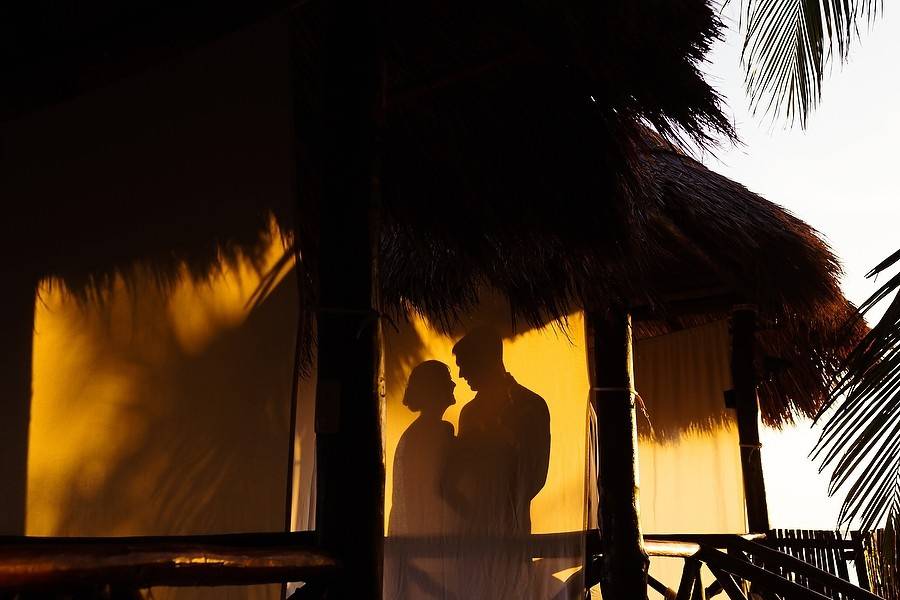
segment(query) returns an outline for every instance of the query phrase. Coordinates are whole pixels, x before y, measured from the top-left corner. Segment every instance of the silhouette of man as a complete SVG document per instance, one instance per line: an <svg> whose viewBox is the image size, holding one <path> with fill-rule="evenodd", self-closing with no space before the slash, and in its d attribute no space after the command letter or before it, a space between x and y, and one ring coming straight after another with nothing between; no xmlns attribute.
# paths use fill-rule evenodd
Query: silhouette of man
<svg viewBox="0 0 900 600"><path fill-rule="evenodd" d="M496 331L487 327L479 327L466 334L453 348L460 375L477 395L462 408L459 420L457 469L462 471L451 475L458 483L459 498L456 503L470 532L480 535L507 537L531 534L530 502L545 484L548 471L550 447L549 410L543 398L519 384L506 370L503 361L502 339Z"/></svg>

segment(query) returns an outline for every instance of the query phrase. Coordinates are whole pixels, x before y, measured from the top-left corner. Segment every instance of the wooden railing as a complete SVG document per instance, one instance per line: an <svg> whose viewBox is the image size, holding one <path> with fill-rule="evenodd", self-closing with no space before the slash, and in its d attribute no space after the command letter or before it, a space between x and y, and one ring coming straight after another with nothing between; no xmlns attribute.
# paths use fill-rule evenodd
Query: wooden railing
<svg viewBox="0 0 900 600"><path fill-rule="evenodd" d="M887 600L900 600L900 546L897 539L897 521L890 521L885 528L870 532L851 531L846 533L837 531L801 530L774 530L769 537L768 544L842 578L849 579L852 572L860 585Z"/></svg>
<svg viewBox="0 0 900 600"><path fill-rule="evenodd" d="M339 559L318 547L314 532L290 533L114 538L58 538L0 537L0 599L19 591L119 590L117 594L99 593L95 597L129 597L121 591L163 586L243 585L300 581L305 583L294 598L318 598L340 571ZM857 541L828 536L800 536L775 531L770 534L645 535L645 547L651 556L676 557L684 560L683 574L676 590L650 577L650 587L667 600L703 600L723 593L730 600L748 600L748 590L765 599L825 600L829 599L876 600L880 597L848 581L846 563L841 571L839 559L854 560L861 551ZM578 547L586 550L585 584L590 587L597 583L603 545L597 530L593 531L535 535L501 541L535 557L579 556ZM425 557L439 546L424 538L388 538L386 547ZM480 546L497 548L497 540L466 540L466 546L477 552ZM705 567L712 575L715 583L705 588L700 574Z"/></svg>
<svg viewBox="0 0 900 600"><path fill-rule="evenodd" d="M849 533L847 538L841 531L823 530L803 530L775 529L767 536L767 545L846 580L850 580L850 573L854 573L860 587L871 590L864 549L864 541L865 535L855 531ZM798 576L795 580L805 586L822 591L821 587ZM786 573L789 578L792 574Z"/></svg>
<svg viewBox="0 0 900 600"><path fill-rule="evenodd" d="M670 535L666 536L645 536L648 553L652 556L676 556L685 559L679 588L675 590L650 577L650 586L668 600L695 600L709 598L723 592L731 600L748 600L747 589L766 599L782 598L804 600L826 600L834 598L843 598L851 600L879 600L879 596L815 565L768 545L782 540L768 540L762 535ZM701 578L701 568L705 565L713 575L716 583L705 588Z"/></svg>
<svg viewBox="0 0 900 600"><path fill-rule="evenodd" d="M0 598L15 592L44 592L49 598L53 592L77 590L96 597L125 596L124 591L159 586L243 585L302 581L310 584L307 590L319 587L333 578L339 570L339 560L317 547L314 536L309 533L262 533L224 535L109 538L62 538L0 537Z"/></svg>
<svg viewBox="0 0 900 600"><path fill-rule="evenodd" d="M830 564L824 547L803 549L797 540L780 537L774 534L702 534L644 535L644 547L651 556L681 558L685 562L677 590L649 577L649 586L667 600L703 600L723 593L730 600L749 600L748 590L766 600L823 600L839 598L849 600L879 600L879 596L852 583L847 576L838 576L831 570L821 567ZM464 546L466 553L495 552L506 545L513 557L525 553L534 558L549 558L573 555L582 543L586 550L585 586L592 587L598 583L604 543L597 530L592 531L534 535L520 538L492 539L466 539ZM388 538L387 548L417 557L436 556L442 546L424 538ZM851 553L856 542L849 541L831 544L845 560L855 559L856 555ZM716 581L706 588L700 574L706 568Z"/></svg>

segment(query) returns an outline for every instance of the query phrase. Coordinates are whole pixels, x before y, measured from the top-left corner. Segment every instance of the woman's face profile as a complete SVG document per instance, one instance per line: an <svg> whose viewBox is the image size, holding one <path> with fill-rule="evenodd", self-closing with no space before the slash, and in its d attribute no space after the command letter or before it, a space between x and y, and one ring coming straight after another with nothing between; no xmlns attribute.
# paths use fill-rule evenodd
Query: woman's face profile
<svg viewBox="0 0 900 600"><path fill-rule="evenodd" d="M444 368L437 372L431 382L431 392L429 401L435 409L442 411L456 403L454 392L456 385L452 378L451 373L448 367L444 366Z"/></svg>
<svg viewBox="0 0 900 600"><path fill-rule="evenodd" d="M456 385L452 378L450 370L446 364L432 360L421 364L414 369L410 375L403 403L414 412L424 411L430 414L437 412L443 413L448 407L456 403L454 392Z"/></svg>
<svg viewBox="0 0 900 600"><path fill-rule="evenodd" d="M448 407L456 403L454 392L456 385L452 378L449 368L446 371L446 379L442 386L445 390L444 399L446 403L444 407Z"/></svg>

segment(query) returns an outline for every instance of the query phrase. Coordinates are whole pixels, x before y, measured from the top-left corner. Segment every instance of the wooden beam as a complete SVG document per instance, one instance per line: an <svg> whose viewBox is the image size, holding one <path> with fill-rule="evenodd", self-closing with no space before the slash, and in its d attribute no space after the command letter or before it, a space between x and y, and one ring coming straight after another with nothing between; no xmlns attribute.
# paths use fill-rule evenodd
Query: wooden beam
<svg viewBox="0 0 900 600"><path fill-rule="evenodd" d="M772 592L796 600L827 600L827 597L746 561L735 558L710 547L702 546L698 559L706 563L709 568L717 568L759 585L767 592Z"/></svg>
<svg viewBox="0 0 900 600"><path fill-rule="evenodd" d="M594 392L592 396L598 422L599 454L598 486L599 490L599 519L604 549L601 570L601 584L604 597L608 600L635 600L646 597L649 559L644 547L640 524L638 458L633 370L631 316L624 310L605 312L592 312L588 317L593 339Z"/></svg>
<svg viewBox="0 0 900 600"><path fill-rule="evenodd" d="M716 567L708 567L730 600L747 600L746 596L734 580L731 575Z"/></svg>
<svg viewBox="0 0 900 600"><path fill-rule="evenodd" d="M0 321L6 346L0 354L0 491L0 535L21 535L25 533L28 447L31 398L31 387L35 297L36 285L34 279L18 274L16 265L12 265L7 269L0 269L4 282L3 304L0 308Z"/></svg>
<svg viewBox="0 0 900 600"><path fill-rule="evenodd" d="M712 533L702 534L680 533L678 534L647 534L644 536L645 544L657 541L684 542L691 542L722 549L727 548L734 537L755 541L764 541L769 539L765 534L718 534Z"/></svg>
<svg viewBox="0 0 900 600"><path fill-rule="evenodd" d="M648 585L660 594L666 600L676 600L677 592L648 574Z"/></svg>
<svg viewBox="0 0 900 600"><path fill-rule="evenodd" d="M706 600L705 589L702 581L701 572L702 563L697 562L696 573L693 590L691 596L691 600Z"/></svg>
<svg viewBox="0 0 900 600"><path fill-rule="evenodd" d="M854 562L855 569L860 586L868 590L872 590L865 555L865 543L863 533L859 531L853 531L850 536L855 545Z"/></svg>
<svg viewBox="0 0 900 600"><path fill-rule="evenodd" d="M690 600L697 585L700 574L701 562L691 559L685 559L680 583L676 595L676 600ZM702 587L702 582L698 584Z"/></svg>
<svg viewBox="0 0 900 600"><path fill-rule="evenodd" d="M662 557L690 558L694 556L699 552L700 548L699 544L691 542L671 541L656 541L645 539L644 544L644 548L649 556Z"/></svg>
<svg viewBox="0 0 900 600"><path fill-rule="evenodd" d="M825 586L835 591L840 592L848 597L863 600L879 600L878 596L849 582L823 570L803 560L778 551L762 544L736 537L732 541L733 545L740 550L762 559L767 564L780 566L791 572L795 573Z"/></svg>
<svg viewBox="0 0 900 600"><path fill-rule="evenodd" d="M761 447L758 424L759 420L759 409L757 393L757 378L754 366L754 343L756 323L756 313L753 307L748 305L737 305L732 312L732 355L731 368L735 395L736 411L743 479L749 531L755 533L765 533L770 530L765 485L761 457Z"/></svg>
<svg viewBox="0 0 900 600"><path fill-rule="evenodd" d="M315 532L304 531L287 533L281 532L260 532L190 535L128 536L89 536L81 537L63 536L0 536L0 547L35 546L95 545L99 547L144 546L161 548L167 546L229 546L237 548L250 548L264 546L274 548L290 547L295 545L306 546L313 546L318 542Z"/></svg>
<svg viewBox="0 0 900 600"><path fill-rule="evenodd" d="M338 572L338 562L332 555L319 549L308 534L244 534L240 535L112 538L35 538L13 537L0 538L0 591L55 590L70 591L94 586L113 585L133 589L157 586L204 586L273 583L283 581L331 581Z"/></svg>
<svg viewBox="0 0 900 600"><path fill-rule="evenodd" d="M664 296L655 306L646 305L636 306L631 309L632 318L635 323L651 320L661 320L696 315L703 315L713 313L720 313L727 314L740 299L739 295L720 288L711 288L704 290L699 290L694 293L688 293Z"/></svg>
<svg viewBox="0 0 900 600"><path fill-rule="evenodd" d="M380 13L374 1L335 0L321 5L321 44L309 62L310 49L302 46L302 14L294 21L294 92L300 101L294 115L297 128L299 194L316 193L314 210L303 213L317 215L317 245L309 257L318 283L316 438L317 475L316 526L324 547L339 556L347 574L329 590L329 599L372 599L381 598L384 527L384 465L382 397L380 393L381 335L376 293L378 228L377 130L382 106L382 73L378 42ZM309 71L296 72L301 64Z"/></svg>

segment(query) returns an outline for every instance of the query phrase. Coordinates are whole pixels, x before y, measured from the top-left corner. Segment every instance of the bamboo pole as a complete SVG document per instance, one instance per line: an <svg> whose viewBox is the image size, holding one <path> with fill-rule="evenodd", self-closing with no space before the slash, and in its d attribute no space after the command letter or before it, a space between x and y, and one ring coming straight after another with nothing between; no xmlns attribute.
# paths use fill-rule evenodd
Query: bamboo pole
<svg viewBox="0 0 900 600"><path fill-rule="evenodd" d="M378 223L377 211L376 133L381 90L378 45L378 11L375 2L333 1L323 5L322 41L312 73L294 73L294 92L315 99L307 114L297 110L298 140L309 152L298 157L298 172L313 172L319 241L314 256L318 285L316 435L317 482L316 525L323 547L337 556L346 572L329 592L329 599L380 599L384 527L384 453L382 433L382 399L380 393L380 327L376 300Z"/></svg>
<svg viewBox="0 0 900 600"><path fill-rule="evenodd" d="M756 313L754 307L747 305L739 305L734 307L732 315L732 356L731 367L735 397L738 430L744 487L749 531L755 533L765 533L770 530L765 485L761 457L761 445L759 435L759 409L757 393L757 380L754 364L754 340L756 324Z"/></svg>
<svg viewBox="0 0 900 600"><path fill-rule="evenodd" d="M639 487L631 322L630 316L625 310L588 315L593 337L594 392L592 396L597 416L600 455L598 476L600 524L603 543L603 559L601 565L601 584L604 598L608 600L634 600L647 597L647 575L649 559L644 548L639 516Z"/></svg>
<svg viewBox="0 0 900 600"><path fill-rule="evenodd" d="M294 484L294 476L296 468L296 446L299 393L301 374L301 352L303 345L303 328L299 313L295 330L295 348L293 358L291 392L289 407L289 421L287 467L285 490L284 521L284 531L289 534L294 528L294 521L293 500L295 491ZM288 587L288 581L283 581L281 587L281 596L282 600L287 597ZM298 275L298 300L303 303L303 297ZM300 261L299 253L295 253L295 260Z"/></svg>

